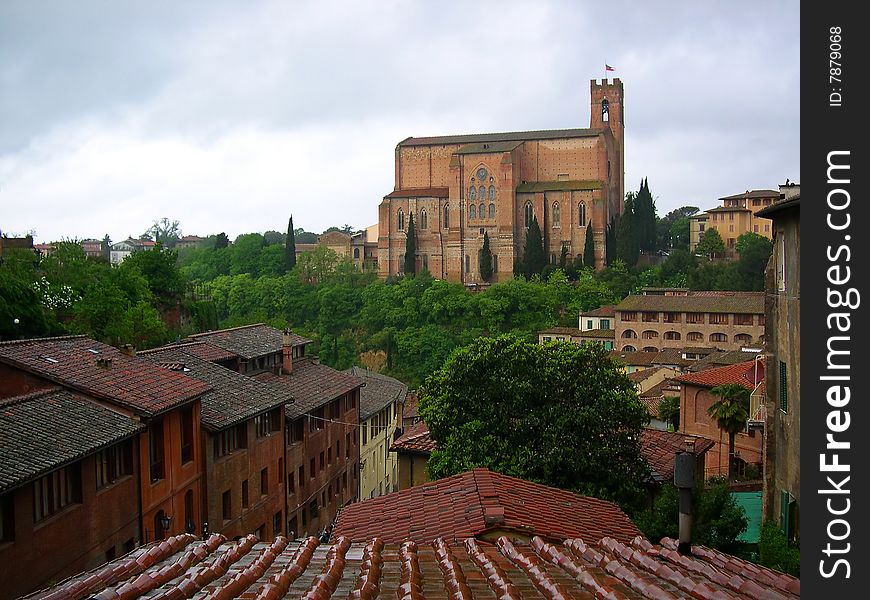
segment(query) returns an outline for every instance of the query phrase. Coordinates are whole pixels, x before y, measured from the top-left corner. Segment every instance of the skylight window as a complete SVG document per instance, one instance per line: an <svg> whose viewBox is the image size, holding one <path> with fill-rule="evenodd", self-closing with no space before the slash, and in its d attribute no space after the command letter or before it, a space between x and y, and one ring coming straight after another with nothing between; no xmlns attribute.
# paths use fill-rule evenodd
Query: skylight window
<svg viewBox="0 0 870 600"><path fill-rule="evenodd" d="M88 352L89 352L96 355L96 354L100 354L100 351L92 348L88 348Z"/></svg>
<svg viewBox="0 0 870 600"><path fill-rule="evenodd" d="M43 356L38 357L41 359L45 361L50 363L55 364L59 362L57 359L43 355Z"/></svg>

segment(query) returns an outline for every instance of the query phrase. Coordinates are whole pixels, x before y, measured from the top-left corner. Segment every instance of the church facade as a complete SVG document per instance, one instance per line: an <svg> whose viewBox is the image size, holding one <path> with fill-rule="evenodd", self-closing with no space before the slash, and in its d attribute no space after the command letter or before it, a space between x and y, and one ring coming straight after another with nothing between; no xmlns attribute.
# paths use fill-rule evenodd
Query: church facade
<svg viewBox="0 0 870 600"><path fill-rule="evenodd" d="M513 276L515 262L522 258L526 233L533 216L538 220L543 236L545 254L555 263L566 245L569 258L583 255L588 227L594 239L596 269L603 267L605 259L605 228L611 217L621 213L624 195L624 120L623 83L618 79L591 82L591 113L589 129L575 129L407 138L395 147L395 189L384 197L379 207L378 266L381 277L403 273L408 226L412 215L417 238L417 271L426 268L434 277L467 284L483 283L478 266L485 232L489 237L494 272L490 281L505 281Z"/></svg>

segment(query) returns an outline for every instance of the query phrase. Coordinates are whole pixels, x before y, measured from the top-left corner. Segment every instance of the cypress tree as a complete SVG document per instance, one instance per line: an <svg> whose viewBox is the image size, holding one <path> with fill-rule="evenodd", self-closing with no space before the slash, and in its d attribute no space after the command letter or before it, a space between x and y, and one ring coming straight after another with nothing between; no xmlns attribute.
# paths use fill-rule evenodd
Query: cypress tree
<svg viewBox="0 0 870 600"><path fill-rule="evenodd" d="M567 263L567 259L568 249L567 244L563 243L561 249L560 257L559 262L559 268L564 271L566 267Z"/></svg>
<svg viewBox="0 0 870 600"><path fill-rule="evenodd" d="M617 258L623 260L629 268L637 263L639 248L634 208L636 195L630 192L626 196L624 210L619 220L617 236L616 249Z"/></svg>
<svg viewBox="0 0 870 600"><path fill-rule="evenodd" d="M483 244L480 252L479 263L479 267L481 279L487 282L491 280L493 274L492 255L490 248L488 233L484 232Z"/></svg>
<svg viewBox="0 0 870 600"><path fill-rule="evenodd" d="M619 217L618 215L614 215L606 226L605 233L605 265L610 265L616 258L616 236L618 228Z"/></svg>
<svg viewBox="0 0 870 600"><path fill-rule="evenodd" d="M285 246L284 266L286 271L288 272L294 268L296 264L295 232L293 226L293 219L291 214L288 225L288 230L286 235Z"/></svg>
<svg viewBox="0 0 870 600"><path fill-rule="evenodd" d="M414 276L416 275L416 235L413 217L413 213L409 217L409 221L407 233L405 253L405 272L407 275Z"/></svg>
<svg viewBox="0 0 870 600"><path fill-rule="evenodd" d="M585 267L595 268L594 238L591 223L586 226L585 242L583 258L583 262Z"/></svg>
<svg viewBox="0 0 870 600"><path fill-rule="evenodd" d="M531 278L533 275L541 273L546 264L546 258L544 252L542 234L535 215L533 216L526 235L523 264L526 278Z"/></svg>

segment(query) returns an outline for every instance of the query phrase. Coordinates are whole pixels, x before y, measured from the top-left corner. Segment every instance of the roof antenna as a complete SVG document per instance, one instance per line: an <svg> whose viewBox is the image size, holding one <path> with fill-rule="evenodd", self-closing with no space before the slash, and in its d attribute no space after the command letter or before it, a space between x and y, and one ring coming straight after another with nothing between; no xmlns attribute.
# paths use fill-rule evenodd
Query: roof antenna
<svg viewBox="0 0 870 600"><path fill-rule="evenodd" d="M691 535L693 514L692 499L692 492L694 485L696 462L694 451L695 439L686 440L685 448L676 454L674 476L674 485L679 491L679 535L678 552L683 555L691 555Z"/></svg>

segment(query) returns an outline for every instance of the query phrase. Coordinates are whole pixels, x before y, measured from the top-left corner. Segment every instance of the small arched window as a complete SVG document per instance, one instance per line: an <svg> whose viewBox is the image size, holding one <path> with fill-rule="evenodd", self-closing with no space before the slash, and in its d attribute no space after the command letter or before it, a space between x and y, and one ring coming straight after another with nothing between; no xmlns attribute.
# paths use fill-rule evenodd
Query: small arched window
<svg viewBox="0 0 870 600"><path fill-rule="evenodd" d="M359 259L359 248L354 248L354 253L353 251L354 257L354 259Z"/></svg>
<svg viewBox="0 0 870 600"><path fill-rule="evenodd" d="M555 228L560 228L560 207L558 202L554 202L552 208L552 218L553 222L552 227Z"/></svg>
<svg viewBox="0 0 870 600"><path fill-rule="evenodd" d="M425 209L421 210L420 219L420 228L424 230L429 228L428 227L428 216L427 212Z"/></svg>
<svg viewBox="0 0 870 600"><path fill-rule="evenodd" d="M397 221L398 229L400 230L404 230L405 226L404 212L400 207L397 214Z"/></svg>
<svg viewBox="0 0 870 600"><path fill-rule="evenodd" d="M586 226L586 210L585 203L581 202L578 206L578 226Z"/></svg>
<svg viewBox="0 0 870 600"><path fill-rule="evenodd" d="M526 228L530 227L532 221L533 215L533 208L531 202L527 202L524 209L524 223Z"/></svg>
<svg viewBox="0 0 870 600"><path fill-rule="evenodd" d="M474 220L476 217L476 205L472 203L470 205L469 203L468 216L469 220Z"/></svg>
<svg viewBox="0 0 870 600"><path fill-rule="evenodd" d="M470 268L470 256L466 254L465 259L465 269L466 273L469 273L471 269Z"/></svg>
<svg viewBox="0 0 870 600"><path fill-rule="evenodd" d="M443 213L443 227L445 228L449 228L449 204L444 206Z"/></svg>
<svg viewBox="0 0 870 600"><path fill-rule="evenodd" d="M492 201L489 205L489 218L495 218L496 214L496 209L495 205Z"/></svg>
<svg viewBox="0 0 870 600"><path fill-rule="evenodd" d="M489 199L492 203L495 199L495 188L492 184L489 187Z"/></svg>
<svg viewBox="0 0 870 600"><path fill-rule="evenodd" d="M702 341L703 339L703 334L699 332L691 332L687 334L687 340L690 341Z"/></svg>
<svg viewBox="0 0 870 600"><path fill-rule="evenodd" d="M486 198L486 189L482 184L479 188L479 199L483 202Z"/></svg>
<svg viewBox="0 0 870 600"><path fill-rule="evenodd" d="M609 103L607 99L603 99L601 107L602 115L602 122L609 122Z"/></svg>
<svg viewBox="0 0 870 600"><path fill-rule="evenodd" d="M635 330L627 329L623 332L622 337L626 339L636 339L637 337Z"/></svg>
<svg viewBox="0 0 870 600"><path fill-rule="evenodd" d="M709 335L709 342L728 342L728 336L723 333L714 333Z"/></svg>
<svg viewBox="0 0 870 600"><path fill-rule="evenodd" d="M480 218L482 219L486 217L485 205L482 202L479 206L479 211L478 213Z"/></svg>
<svg viewBox="0 0 870 600"><path fill-rule="evenodd" d="M622 350L626 352L635 352L636 350L636 348L634 346L630 345L625 345L627 346L623 346Z"/></svg>
<svg viewBox="0 0 870 600"><path fill-rule="evenodd" d="M476 200L476 190L475 186L471 185L468 192L468 197L470 201Z"/></svg>

